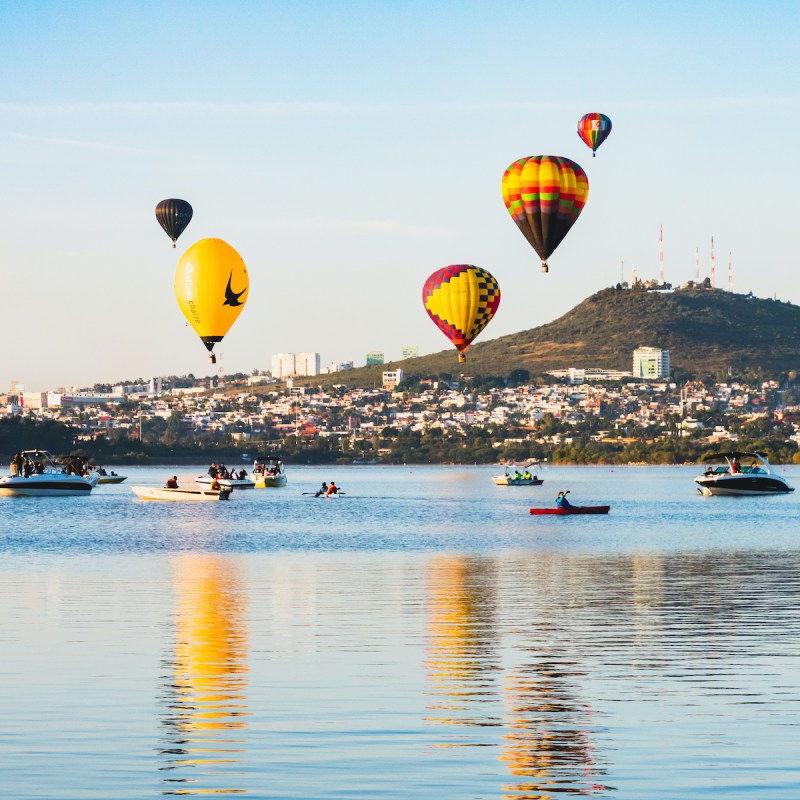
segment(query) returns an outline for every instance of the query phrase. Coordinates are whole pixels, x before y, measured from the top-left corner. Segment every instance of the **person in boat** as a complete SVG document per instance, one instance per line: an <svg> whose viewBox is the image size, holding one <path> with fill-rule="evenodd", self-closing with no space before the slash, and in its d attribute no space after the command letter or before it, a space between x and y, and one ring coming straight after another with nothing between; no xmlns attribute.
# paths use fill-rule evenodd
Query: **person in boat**
<svg viewBox="0 0 800 800"><path fill-rule="evenodd" d="M239 471L238 475L240 480L245 480L247 477L247 472L246 470L243 466Z"/></svg>
<svg viewBox="0 0 800 800"><path fill-rule="evenodd" d="M218 479L216 475L212 478L212 480L210 485L210 489L213 491L220 491L221 487L221 486Z"/></svg>
<svg viewBox="0 0 800 800"><path fill-rule="evenodd" d="M44 474L45 470L43 463L39 460L37 460L34 466L34 470L36 474L40 475Z"/></svg>
<svg viewBox="0 0 800 800"><path fill-rule="evenodd" d="M514 476L514 480L519 480L523 477L519 470L515 470Z"/></svg>
<svg viewBox="0 0 800 800"><path fill-rule="evenodd" d="M738 458L734 457L731 463L731 473L736 474L741 472L741 467L740 462Z"/></svg>
<svg viewBox="0 0 800 800"><path fill-rule="evenodd" d="M209 468L207 472L207 473L211 478L215 478L217 474L217 468L215 463L212 463Z"/></svg>
<svg viewBox="0 0 800 800"><path fill-rule="evenodd" d="M757 473L761 472L759 465L757 461L754 461L750 466L749 472L752 473Z"/></svg>
<svg viewBox="0 0 800 800"><path fill-rule="evenodd" d="M171 489L175 489L179 488L177 478L177 476L173 476L166 481L165 488Z"/></svg>
<svg viewBox="0 0 800 800"><path fill-rule="evenodd" d="M532 477L531 473L527 470L523 473L523 479L527 480L531 480L533 478Z"/></svg>
<svg viewBox="0 0 800 800"><path fill-rule="evenodd" d="M325 493L326 496L337 494L339 490L338 489L332 480Z"/></svg>
<svg viewBox="0 0 800 800"><path fill-rule="evenodd" d="M315 497L318 497L327 493L328 489L328 484L324 481L323 480L321 488L316 492Z"/></svg>
<svg viewBox="0 0 800 800"><path fill-rule="evenodd" d="M21 461L21 457L19 453L16 453L10 462L10 473L12 477L17 477L20 473L19 461Z"/></svg>
<svg viewBox="0 0 800 800"><path fill-rule="evenodd" d="M566 496L569 492L569 490L559 492L556 499L556 503L557 507L565 509L571 508L571 505L568 500Z"/></svg>

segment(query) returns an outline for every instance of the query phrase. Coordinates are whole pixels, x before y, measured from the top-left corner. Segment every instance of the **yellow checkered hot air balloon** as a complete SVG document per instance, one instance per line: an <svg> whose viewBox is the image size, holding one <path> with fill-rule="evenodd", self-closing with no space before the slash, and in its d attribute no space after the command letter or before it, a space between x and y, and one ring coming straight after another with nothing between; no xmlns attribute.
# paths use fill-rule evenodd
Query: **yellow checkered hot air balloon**
<svg viewBox="0 0 800 800"><path fill-rule="evenodd" d="M200 240L187 250L177 265L174 282L176 298L185 317L211 353L216 342L221 341L241 313L248 296L249 284L247 269L241 257L235 249L221 239L210 238ZM213 352L208 361L215 363Z"/></svg>
<svg viewBox="0 0 800 800"><path fill-rule="evenodd" d="M478 336L495 314L500 302L500 290L496 279L486 270L470 265L450 265L434 272L424 284L422 298L427 313L459 351L459 363L463 363L466 359L464 354L474 339Z"/></svg>

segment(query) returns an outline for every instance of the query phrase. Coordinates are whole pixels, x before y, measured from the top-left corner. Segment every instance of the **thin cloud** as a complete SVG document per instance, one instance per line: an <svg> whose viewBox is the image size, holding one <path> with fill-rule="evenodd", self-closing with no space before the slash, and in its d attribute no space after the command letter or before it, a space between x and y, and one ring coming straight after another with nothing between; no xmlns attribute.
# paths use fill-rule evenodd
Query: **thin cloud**
<svg viewBox="0 0 800 800"><path fill-rule="evenodd" d="M14 132L9 132L7 137L20 141L66 147L80 148L90 150L164 157L172 158L187 157L186 154L152 150L108 143L95 141L67 139L63 138L39 136Z"/></svg>

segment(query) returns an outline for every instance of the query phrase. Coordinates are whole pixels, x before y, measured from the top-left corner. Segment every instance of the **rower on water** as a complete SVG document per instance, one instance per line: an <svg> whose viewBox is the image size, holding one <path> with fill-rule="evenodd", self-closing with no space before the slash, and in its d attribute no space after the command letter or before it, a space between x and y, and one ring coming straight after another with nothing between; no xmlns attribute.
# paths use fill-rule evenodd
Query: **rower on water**
<svg viewBox="0 0 800 800"><path fill-rule="evenodd" d="M566 495L570 493L569 490L559 492L555 502L556 502L557 507L565 509L571 508L571 505L567 499Z"/></svg>

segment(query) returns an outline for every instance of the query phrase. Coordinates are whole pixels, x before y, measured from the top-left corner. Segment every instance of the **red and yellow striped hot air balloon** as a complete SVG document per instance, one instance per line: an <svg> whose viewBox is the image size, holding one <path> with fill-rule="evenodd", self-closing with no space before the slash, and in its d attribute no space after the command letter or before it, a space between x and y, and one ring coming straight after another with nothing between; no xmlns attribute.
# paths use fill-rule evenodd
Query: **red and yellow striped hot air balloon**
<svg viewBox="0 0 800 800"><path fill-rule="evenodd" d="M430 317L454 345L459 352L459 363L465 362L465 352L495 314L500 302L500 290L496 279L487 271L473 265L451 265L438 270L431 275L424 284L422 295L423 304Z"/></svg>
<svg viewBox="0 0 800 800"><path fill-rule="evenodd" d="M512 218L524 236L542 260L542 272L548 272L547 260L565 237L580 214L588 197L588 179L583 169L567 157L540 155L520 159L514 162L505 172L502 179L502 193L504 202Z"/></svg>
<svg viewBox="0 0 800 800"><path fill-rule="evenodd" d="M609 135L612 128L612 124L610 118L604 114L596 112L592 112L584 115L578 120L577 129L578 135L585 144L592 149L592 154L595 158L597 148L602 144Z"/></svg>

